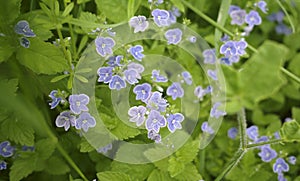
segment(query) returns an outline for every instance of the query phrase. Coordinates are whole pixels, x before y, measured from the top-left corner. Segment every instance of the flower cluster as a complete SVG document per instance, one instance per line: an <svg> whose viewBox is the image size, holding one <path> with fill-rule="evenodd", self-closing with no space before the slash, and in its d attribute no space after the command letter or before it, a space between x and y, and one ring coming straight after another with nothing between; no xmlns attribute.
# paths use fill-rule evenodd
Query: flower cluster
<svg viewBox="0 0 300 181"><path fill-rule="evenodd" d="M181 123L182 123L184 119L184 115L175 111L166 99L164 98L161 92L165 91L161 88L160 92L158 91L153 91L152 86L148 83L142 83L144 84L139 84L134 87L133 92L136 96L136 100L139 100L143 102L143 105L135 106L131 107L128 111L129 119L130 122L134 122L139 128L144 124L148 132L148 138L158 143L161 142L161 137L159 133L160 129L167 126L168 130L172 133L176 131L176 129L181 129L182 127ZM184 90L182 84L192 85L192 77L189 72L185 71L177 76L179 80L178 82L174 82L168 87L166 91L166 95L170 96L173 101L184 96ZM160 70L154 69L152 72L152 81L157 83L162 82L168 82L167 76L161 74Z"/></svg>
<svg viewBox="0 0 300 181"><path fill-rule="evenodd" d="M141 79L141 74L143 73L144 69L143 65L134 62L130 60L126 60L125 61L124 56L120 55L116 56L112 56L110 57L108 63L107 61L108 66L104 66L99 68L97 72L98 76L99 76L98 81L98 82L102 82L108 84L109 84L109 88L112 89L119 90L126 87L126 82L129 84L133 85L139 82L139 79ZM144 51L142 46L141 45L137 45L129 48L128 51L133 57L134 59L138 61L142 61L143 57L145 56L142 52Z"/></svg>
<svg viewBox="0 0 300 181"><path fill-rule="evenodd" d="M21 20L15 25L14 29L16 33L23 36L20 39L20 45L26 48L29 48L30 44L30 42L28 38L30 37L34 37L36 36L34 32L30 29L29 24L26 20Z"/></svg>
<svg viewBox="0 0 300 181"><path fill-rule="evenodd" d="M88 113L89 110L87 106L89 102L89 97L85 94L72 94L74 95L70 95L68 101L70 110L67 110L60 113L57 117L55 121L56 126L59 127L64 127L65 131L66 131L72 126L76 128L77 129L83 129L84 132L87 132L89 128L94 127L95 127L96 123L95 118ZM50 103L51 109L52 109L58 105L63 99L64 98L58 97L56 95L58 91L56 90L52 90L49 96L52 98L52 103Z"/></svg>
<svg viewBox="0 0 300 181"><path fill-rule="evenodd" d="M278 154L274 149L273 150L269 144L266 144L257 148L261 151L258 154L262 161L265 162L270 162L274 159L277 158L275 163L273 165L273 172L278 174L278 180L281 181L286 180L284 177L283 172L288 172L289 170L289 166L287 162L286 162L284 158L278 157ZM266 136L259 136L258 127L256 126L252 126L248 128L247 128L246 132L248 137L251 141L253 143L257 143L269 141L269 138ZM295 156L291 156L287 158L288 162L293 165L296 163L296 158Z"/></svg>
<svg viewBox="0 0 300 181"><path fill-rule="evenodd" d="M276 33L279 34L288 35L292 33L291 27L290 29L283 21L283 18L284 20L285 14L281 11L277 11L279 12L273 13L271 14L267 17L269 21L274 22L278 23L277 24L275 28Z"/></svg>
<svg viewBox="0 0 300 181"><path fill-rule="evenodd" d="M238 41L234 41L228 40L230 41L226 41L220 48L220 53L225 56L221 58L221 62L228 65L232 65L232 63L235 63L239 61L241 56L245 55L246 53L245 49L247 48L247 42L243 40Z"/></svg>

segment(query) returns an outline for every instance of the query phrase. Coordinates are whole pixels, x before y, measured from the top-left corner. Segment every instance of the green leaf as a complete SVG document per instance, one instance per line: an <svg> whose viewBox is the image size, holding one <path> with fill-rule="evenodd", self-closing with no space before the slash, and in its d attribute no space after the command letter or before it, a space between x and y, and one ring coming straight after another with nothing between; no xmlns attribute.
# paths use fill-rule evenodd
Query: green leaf
<svg viewBox="0 0 300 181"><path fill-rule="evenodd" d="M140 134L140 131L136 128L135 128L128 126L120 120L118 118L109 116L106 114L101 114L101 119L102 119L104 123L113 135L115 135L118 139L122 140L125 139L132 138Z"/></svg>
<svg viewBox="0 0 300 181"><path fill-rule="evenodd" d="M131 164L123 163L115 161L113 161L111 165L112 169L111 170L115 172L122 172L128 175L130 175L131 179L132 180L137 181L144 180L147 178L154 168L155 167L151 164Z"/></svg>
<svg viewBox="0 0 300 181"><path fill-rule="evenodd" d="M95 0L98 10L102 13L110 20L117 23L120 22L127 20L127 6L128 0L121 0L123 1L117 0Z"/></svg>
<svg viewBox="0 0 300 181"><path fill-rule="evenodd" d="M173 180L169 175L167 172L163 172L159 170L156 169L152 171L147 180L148 181L171 181Z"/></svg>
<svg viewBox="0 0 300 181"><path fill-rule="evenodd" d="M33 155L25 158L20 158L20 157L15 160L14 161L10 169L11 169L10 174L9 172L10 180L11 181L19 181L24 178L28 176L30 174L36 169L37 155Z"/></svg>
<svg viewBox="0 0 300 181"><path fill-rule="evenodd" d="M300 71L299 66L300 68L300 60L299 62L300 57L300 53L296 54L296 56L294 57L293 58L290 62L288 66L288 69L292 72L298 76L300 76Z"/></svg>
<svg viewBox="0 0 300 181"><path fill-rule="evenodd" d="M127 10L128 12L127 11L128 16L128 20L129 19L134 16L135 11L134 13L134 11L135 7L134 9L135 5L135 0L128 0Z"/></svg>
<svg viewBox="0 0 300 181"><path fill-rule="evenodd" d="M185 166L185 164L183 162L177 161L176 157L172 156L171 157L168 162L169 163L168 172L169 172L171 177L174 177L179 174L184 170Z"/></svg>
<svg viewBox="0 0 300 181"><path fill-rule="evenodd" d="M38 153L39 159L45 160L47 159L51 156L54 151L56 147L57 140L47 139L41 139L43 140L39 140L36 144L36 152Z"/></svg>
<svg viewBox="0 0 300 181"><path fill-rule="evenodd" d="M67 17L65 16L69 15L69 13L73 10L74 6L74 5L73 1L72 3L68 4L66 8L65 6L65 9L62 14L63 17Z"/></svg>
<svg viewBox="0 0 300 181"><path fill-rule="evenodd" d="M21 64L29 68L33 71L38 74L54 74L56 73L65 71L68 67L68 66L61 51L55 46L49 43L44 42L40 40L37 38L34 38L30 39L31 44L29 48L26 48L20 47L17 52L17 58Z"/></svg>
<svg viewBox="0 0 300 181"><path fill-rule="evenodd" d="M95 149L86 139L82 139L81 143L80 144L80 152L90 152L95 150Z"/></svg>
<svg viewBox="0 0 300 181"><path fill-rule="evenodd" d="M82 82L84 83L88 83L88 79L87 79L81 75L77 74L75 74L75 78L76 78Z"/></svg>
<svg viewBox="0 0 300 181"><path fill-rule="evenodd" d="M46 162L45 171L49 173L49 174L56 175L60 175L68 173L70 170L69 166L60 158L56 156L53 156L46 160Z"/></svg>
<svg viewBox="0 0 300 181"><path fill-rule="evenodd" d="M292 118L295 119L300 125L300 108L294 107L292 109Z"/></svg>
<svg viewBox="0 0 300 181"><path fill-rule="evenodd" d="M200 144L199 140L194 140L196 141L191 141L187 143L177 151L176 151L174 156L171 156L170 160L169 158L169 165L168 170L171 176L172 177L173 177L179 174L185 169L185 165L190 162L194 160L199 150L199 144Z"/></svg>
<svg viewBox="0 0 300 181"><path fill-rule="evenodd" d="M186 165L184 169L181 173L174 177L176 180L183 181L188 181L195 180L195 181L203 179L202 178L202 177L199 173L195 165L191 163L190 163Z"/></svg>
<svg viewBox="0 0 300 181"><path fill-rule="evenodd" d="M280 134L282 138L287 140L288 141L292 141L296 140L300 141L300 127L299 123L295 120L290 120L292 121L285 122L282 127L280 131Z"/></svg>
<svg viewBox="0 0 300 181"><path fill-rule="evenodd" d="M95 14L88 12L81 12L79 19L80 20L87 23L93 23L97 24L95 23L97 20L97 16ZM77 26L80 26L85 33L87 34L91 32L92 28L96 28L98 26L93 27L87 26L85 25L87 24L81 23ZM82 42L80 45L81 45L79 49L80 50L82 50L83 47L81 47L82 45L81 46ZM88 39L88 37L86 37L86 42Z"/></svg>
<svg viewBox="0 0 300 181"><path fill-rule="evenodd" d="M0 23L1 21L0 27L5 26L10 24L19 16L20 12L21 0L10 0L8 1L1 1L0 12Z"/></svg>
<svg viewBox="0 0 300 181"><path fill-rule="evenodd" d="M22 145L33 146L34 144L34 131L29 125L15 119L6 119L1 125L1 134L3 134L8 139L15 142L16 143Z"/></svg>
<svg viewBox="0 0 300 181"><path fill-rule="evenodd" d="M68 74L63 74L65 75L61 75L57 76L50 80L50 82L54 83L59 81L65 78L71 76Z"/></svg>
<svg viewBox="0 0 300 181"><path fill-rule="evenodd" d="M0 35L0 45L1 43L0 50L0 63L4 61L8 60L9 57L14 53L15 49L12 45L11 47L11 40L4 37L1 37Z"/></svg>
<svg viewBox="0 0 300 181"><path fill-rule="evenodd" d="M240 74L240 81L242 92L245 94L241 95L248 101L252 103L255 103L270 96L276 92L285 82L280 75L281 71L280 70L283 61L288 51L286 47L280 44L270 41L265 41L263 45L259 47L258 52L253 55L245 64L241 70L239 76Z"/></svg>
<svg viewBox="0 0 300 181"><path fill-rule="evenodd" d="M131 181L131 180L130 176L124 173L120 172L104 171L106 172L103 172L97 173L97 176L99 180L104 181L116 181L120 180L125 181Z"/></svg>

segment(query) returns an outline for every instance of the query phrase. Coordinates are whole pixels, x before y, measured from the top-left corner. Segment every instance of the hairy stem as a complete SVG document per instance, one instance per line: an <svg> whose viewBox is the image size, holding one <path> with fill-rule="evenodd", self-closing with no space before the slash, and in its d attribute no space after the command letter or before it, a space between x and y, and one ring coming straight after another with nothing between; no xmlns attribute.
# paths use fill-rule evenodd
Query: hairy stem
<svg viewBox="0 0 300 181"><path fill-rule="evenodd" d="M236 36L232 33L232 32L225 28L221 26L216 22L208 16L203 13L198 9L188 2L184 0L181 0L182 3L187 7L193 11L198 15L209 23L214 26L221 31L232 37ZM300 78L298 77L294 74L290 72L283 67L282 66L280 70L289 77L295 81L300 84ZM252 46L253 45L248 44L248 48L255 53L259 51L258 50Z"/></svg>
<svg viewBox="0 0 300 181"><path fill-rule="evenodd" d="M277 140L272 140L264 142L256 143L252 144L248 144L247 147L247 149L252 148L254 148L260 146L271 144L278 144L283 142L286 140L280 139L275 139Z"/></svg>
<svg viewBox="0 0 300 181"><path fill-rule="evenodd" d="M231 161L230 162L225 168L222 172L215 180L215 181L219 181L223 179L237 164L242 158L243 156L246 152L247 151L243 149L239 149L235 154Z"/></svg>

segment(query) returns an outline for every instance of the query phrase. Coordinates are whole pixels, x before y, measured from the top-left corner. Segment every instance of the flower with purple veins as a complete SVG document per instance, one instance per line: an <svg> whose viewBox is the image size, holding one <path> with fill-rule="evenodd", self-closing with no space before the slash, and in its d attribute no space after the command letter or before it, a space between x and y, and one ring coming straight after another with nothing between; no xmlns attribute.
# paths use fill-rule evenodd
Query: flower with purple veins
<svg viewBox="0 0 300 181"><path fill-rule="evenodd" d="M216 70L212 70L208 69L207 72L208 76L214 80L218 80L217 73L217 71Z"/></svg>
<svg viewBox="0 0 300 181"><path fill-rule="evenodd" d="M261 158L261 160L265 162L269 162L273 160L273 159L277 157L277 152L274 150L268 145L264 146L261 147L261 152L258 153L258 154Z"/></svg>
<svg viewBox="0 0 300 181"><path fill-rule="evenodd" d="M144 66L140 64L132 62L127 65L128 70L131 69L132 69L136 70L139 74L143 73L144 69Z"/></svg>
<svg viewBox="0 0 300 181"><path fill-rule="evenodd" d="M187 71L185 71L181 73L182 76L186 84L191 85L192 83L192 78L191 74Z"/></svg>
<svg viewBox="0 0 300 181"><path fill-rule="evenodd" d="M109 83L109 87L112 91L114 89L119 90L126 87L126 82L122 79L124 78L122 78L118 75L114 75Z"/></svg>
<svg viewBox="0 0 300 181"><path fill-rule="evenodd" d="M154 9L151 13L152 17L153 16L155 24L159 27L167 26L171 25L169 23L169 19L170 15L168 11L159 9Z"/></svg>
<svg viewBox="0 0 300 181"><path fill-rule="evenodd" d="M61 112L59 116L56 119L55 123L57 127L64 127L65 131L67 131L70 127L71 126L75 126L75 121L76 117L73 115L71 115L71 112L67 111L63 111L65 112Z"/></svg>
<svg viewBox="0 0 300 181"><path fill-rule="evenodd" d="M159 131L161 127L165 127L166 125L166 121L165 117L160 114L161 113L155 110L151 110L149 114L145 124L146 128L148 131L152 130L156 132L154 133L159 133Z"/></svg>
<svg viewBox="0 0 300 181"><path fill-rule="evenodd" d="M110 57L108 62L107 63L110 67L123 66L123 64L121 64L121 60L122 61L124 57L121 55L117 55L119 56L112 56Z"/></svg>
<svg viewBox="0 0 300 181"><path fill-rule="evenodd" d="M234 10L236 11L232 11L230 14L231 20L231 24L234 25L235 25L235 24L240 26L244 24L245 22L246 11L244 10Z"/></svg>
<svg viewBox="0 0 300 181"><path fill-rule="evenodd" d="M289 158L288 156L288 161L290 164L295 165L296 163L297 158L294 156L290 156Z"/></svg>
<svg viewBox="0 0 300 181"><path fill-rule="evenodd" d="M168 44L172 44L176 45L177 44L181 41L182 37L182 31L178 28L174 28L176 29L170 29L165 33L165 37L168 41Z"/></svg>
<svg viewBox="0 0 300 181"><path fill-rule="evenodd" d="M232 139L235 139L237 137L238 133L238 129L235 127L233 127L229 129L227 133L228 137Z"/></svg>
<svg viewBox="0 0 300 181"><path fill-rule="evenodd" d="M267 7L267 3L263 0L260 1L256 4L255 4L260 10L266 14L267 14L268 8Z"/></svg>
<svg viewBox="0 0 300 181"><path fill-rule="evenodd" d="M172 96L172 99L175 100L179 97L180 98L182 98L184 96L184 92L183 88L182 88L180 83L176 82L172 83L172 85L168 87L166 92L168 96Z"/></svg>
<svg viewBox="0 0 300 181"><path fill-rule="evenodd" d="M273 165L273 172L276 173L280 174L280 173L284 172L288 172L289 170L289 166L285 161L283 158L277 158L275 163Z"/></svg>
<svg viewBox="0 0 300 181"><path fill-rule="evenodd" d="M153 110L156 110L160 112L164 112L166 111L166 107L168 106L167 100L163 98L162 99L162 94L159 92L155 91L155 93L154 91L148 100L147 103L147 107Z"/></svg>
<svg viewBox="0 0 300 181"><path fill-rule="evenodd" d="M85 94L78 94L80 95L75 94L74 95L70 95L69 98L70 109L73 113L78 114L80 114L82 110L83 111L87 111L89 110L87 106L87 105L89 102L89 97Z"/></svg>
<svg viewBox="0 0 300 181"><path fill-rule="evenodd" d="M25 48L29 48L30 46L30 42L27 38L23 37L21 38L20 39L20 45L24 47Z"/></svg>
<svg viewBox="0 0 300 181"><path fill-rule="evenodd" d="M156 142L156 143L160 143L161 141L161 135L157 133L153 130L149 130L151 131L148 131L148 133L147 137L152 140Z"/></svg>
<svg viewBox="0 0 300 181"><path fill-rule="evenodd" d="M248 137L252 140L257 140L259 135L258 132L258 127L253 125L253 126L250 127L246 129L246 133Z"/></svg>
<svg viewBox="0 0 300 181"><path fill-rule="evenodd" d="M62 98L57 96L58 92L57 90L52 90L49 95L49 96L52 100L52 102L48 104L51 106L50 109L53 109L58 106L58 105L62 100Z"/></svg>
<svg viewBox="0 0 300 181"><path fill-rule="evenodd" d="M134 58L139 61L142 61L142 59L145 55L141 53L144 51L142 46L141 45L137 45L132 47L129 49L129 51Z"/></svg>
<svg viewBox="0 0 300 181"><path fill-rule="evenodd" d="M11 157L13 155L15 148L11 146L10 142L8 141L3 141L5 142L1 142L0 145L0 155L4 157Z"/></svg>
<svg viewBox="0 0 300 181"><path fill-rule="evenodd" d="M170 132L174 133L176 129L180 129L182 128L181 123L184 119L184 116L180 113L176 113L174 114L170 114L167 118L168 125L167 126Z"/></svg>
<svg viewBox="0 0 300 181"><path fill-rule="evenodd" d="M242 9L238 6L234 5L230 5L228 12L228 14L230 14L234 11Z"/></svg>
<svg viewBox="0 0 300 181"><path fill-rule="evenodd" d="M204 63L209 64L214 64L216 61L215 49L207 49L203 51Z"/></svg>
<svg viewBox="0 0 300 181"><path fill-rule="evenodd" d="M214 134L214 131L212 127L210 126L209 125L207 121L205 122L203 122L201 126L201 130L206 133L213 134Z"/></svg>
<svg viewBox="0 0 300 181"><path fill-rule="evenodd" d="M99 82L109 83L111 81L113 72L113 67L102 67L100 68L99 68L97 72L98 76L99 76L98 81Z"/></svg>
<svg viewBox="0 0 300 181"><path fill-rule="evenodd" d="M260 25L262 21L262 20L258 12L254 10L251 10L250 13L247 14L245 18L245 22L250 26L253 27L255 25Z"/></svg>
<svg viewBox="0 0 300 181"><path fill-rule="evenodd" d="M138 15L140 16L135 16L130 19L129 21L129 25L134 28L134 33L140 32L144 32L148 27L149 26L149 22L147 20L145 16L142 16Z"/></svg>
<svg viewBox="0 0 300 181"><path fill-rule="evenodd" d="M237 52L238 55L242 55L246 54L245 49L246 49L248 45L246 41L242 40L238 41L237 42L236 40L235 45Z"/></svg>
<svg viewBox="0 0 300 181"><path fill-rule="evenodd" d="M140 100L144 102L147 101L147 100L150 96L152 88L150 84L146 83L142 83L144 84L136 85L133 90L133 91L136 95L136 100Z"/></svg>
<svg viewBox="0 0 300 181"><path fill-rule="evenodd" d="M137 80L142 78L141 77L139 73L134 69L128 69L130 70L125 70L124 73L125 78L128 83L133 85L134 84L140 82Z"/></svg>
<svg viewBox="0 0 300 181"><path fill-rule="evenodd" d="M36 36L34 32L33 34L33 31L30 29L29 24L26 20L22 20L20 21L16 24L14 29L17 34L24 35L26 37L34 37Z"/></svg>
<svg viewBox="0 0 300 181"><path fill-rule="evenodd" d="M221 110L218 110L218 107L222 105L221 104L220 102L216 102L211 109L210 113L210 117L213 117L218 118L222 116L226 115L226 112Z"/></svg>
<svg viewBox="0 0 300 181"><path fill-rule="evenodd" d="M106 153L110 150L112 149L112 143L109 143L109 144L103 147L98 148L96 151L99 153L105 154Z"/></svg>
<svg viewBox="0 0 300 181"><path fill-rule="evenodd" d="M7 163L5 161L1 160L0 161L0 170L4 170L7 169Z"/></svg>
<svg viewBox="0 0 300 181"><path fill-rule="evenodd" d="M228 41L220 47L220 53L226 55L224 56L228 57L232 55L236 55L237 53L236 45L234 41Z"/></svg>
<svg viewBox="0 0 300 181"><path fill-rule="evenodd" d="M153 69L152 72L152 76L151 77L154 82L167 82L168 80L168 78L162 75L160 75L160 71L155 69Z"/></svg>
<svg viewBox="0 0 300 181"><path fill-rule="evenodd" d="M97 53L103 57L105 57L107 55L111 55L113 53L112 49L115 45L115 41L112 38L108 37L97 37L95 41L96 49Z"/></svg>
<svg viewBox="0 0 300 181"><path fill-rule="evenodd" d="M84 113L80 114L78 118L76 119L75 124L76 129L83 129L85 133L86 132L87 132L89 128L95 127L96 126L96 122L94 117L92 116L87 112L82 112Z"/></svg>
<svg viewBox="0 0 300 181"><path fill-rule="evenodd" d="M144 122L145 120L145 116L147 109L143 106L133 106L135 107L131 107L128 111L128 114L130 118L129 121L134 122L135 122L137 126L141 126Z"/></svg>

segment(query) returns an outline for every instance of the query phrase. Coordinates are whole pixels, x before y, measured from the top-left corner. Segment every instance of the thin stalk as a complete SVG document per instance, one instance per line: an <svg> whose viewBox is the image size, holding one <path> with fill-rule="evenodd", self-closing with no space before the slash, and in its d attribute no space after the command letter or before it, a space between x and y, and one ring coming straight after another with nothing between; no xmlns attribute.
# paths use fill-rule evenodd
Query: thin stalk
<svg viewBox="0 0 300 181"><path fill-rule="evenodd" d="M205 154L205 149L201 150L200 149L199 159L200 163L199 172L202 176L205 174L205 158L206 152Z"/></svg>
<svg viewBox="0 0 300 181"><path fill-rule="evenodd" d="M57 144L57 148L58 150L66 160L71 166L80 176L84 181L88 181L88 180L85 176L81 171L74 161L72 159L68 154L58 142Z"/></svg>
<svg viewBox="0 0 300 181"><path fill-rule="evenodd" d="M231 161L225 168L222 172L215 180L215 181L219 181L223 179L236 165L242 158L243 156L246 152L246 150L240 149L239 149L236 153L232 160Z"/></svg>
<svg viewBox="0 0 300 181"><path fill-rule="evenodd" d="M264 142L256 143L252 144L248 144L247 147L247 149L254 148L256 147L265 145L270 144L278 144L284 142L284 140L282 139L275 139L277 140L272 140Z"/></svg>
<svg viewBox="0 0 300 181"><path fill-rule="evenodd" d="M246 129L247 125L246 120L245 110L244 108L240 110L238 114L239 131L240 135L240 148L244 150L247 148L247 142Z"/></svg>
<svg viewBox="0 0 300 181"><path fill-rule="evenodd" d="M209 23L214 26L218 29L230 36L232 37L236 36L234 34L227 29L221 26L216 22L212 19L203 13L191 4L188 2L184 0L181 0L182 3L197 14L198 15ZM298 77L294 74L290 72L283 67L282 66L280 70L289 77L294 80L298 83L300 84L300 78ZM248 48L255 53L259 51L258 50L252 46L253 45L248 44Z"/></svg>
<svg viewBox="0 0 300 181"><path fill-rule="evenodd" d="M290 17L290 16L283 5L280 1L281 0L277 0L278 5L280 6L286 16L288 20L290 25L291 25L292 31L294 34L295 32L295 27Z"/></svg>
<svg viewBox="0 0 300 181"><path fill-rule="evenodd" d="M56 29L58 34L58 38L59 36L61 47L62 45L63 52L68 62L70 69L70 71L72 71L71 67L72 65L72 61L70 57L68 55L65 44L62 33L60 28L56 27L58 28Z"/></svg>

